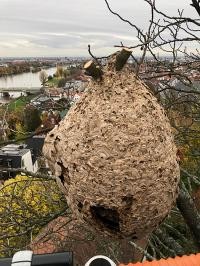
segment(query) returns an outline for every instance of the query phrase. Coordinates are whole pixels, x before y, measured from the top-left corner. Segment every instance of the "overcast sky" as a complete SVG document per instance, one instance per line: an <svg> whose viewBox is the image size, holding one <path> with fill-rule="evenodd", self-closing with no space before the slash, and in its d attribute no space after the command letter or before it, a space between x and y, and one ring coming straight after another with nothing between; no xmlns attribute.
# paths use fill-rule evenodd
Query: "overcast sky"
<svg viewBox="0 0 200 266"><path fill-rule="evenodd" d="M135 33L131 27L123 23L116 17L110 14L105 4L104 0L0 0L0 57L9 56L87 56L87 45L91 43L94 54L103 55L113 52L113 45L118 44L123 41L125 45L132 45L136 42ZM142 0L109 0L111 7L122 15L143 28L146 26L149 19L149 10L147 4ZM190 5L191 0L157 0L158 7L164 11L175 15L178 8L185 8L185 15L196 17L195 12Z"/></svg>

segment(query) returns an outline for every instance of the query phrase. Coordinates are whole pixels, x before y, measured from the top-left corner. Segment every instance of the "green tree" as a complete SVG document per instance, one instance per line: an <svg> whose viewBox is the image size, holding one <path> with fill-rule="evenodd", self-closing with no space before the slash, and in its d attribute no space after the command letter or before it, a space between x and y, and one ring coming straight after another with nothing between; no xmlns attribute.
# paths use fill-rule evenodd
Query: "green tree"
<svg viewBox="0 0 200 266"><path fill-rule="evenodd" d="M27 131L31 132L35 131L36 128L40 126L41 122L40 113L38 109L33 106L30 105L28 106L24 109L24 124Z"/></svg>
<svg viewBox="0 0 200 266"><path fill-rule="evenodd" d="M66 82L67 81L63 78L61 78L58 82L58 87L61 88L65 86Z"/></svg>
<svg viewBox="0 0 200 266"><path fill-rule="evenodd" d="M52 80L53 78L53 76L51 75L48 76L48 81Z"/></svg>

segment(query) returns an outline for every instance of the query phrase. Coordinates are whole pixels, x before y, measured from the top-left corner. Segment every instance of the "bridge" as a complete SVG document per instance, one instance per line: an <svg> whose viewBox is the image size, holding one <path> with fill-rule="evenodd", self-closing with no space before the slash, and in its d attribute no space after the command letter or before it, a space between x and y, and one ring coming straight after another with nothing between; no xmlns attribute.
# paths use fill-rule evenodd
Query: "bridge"
<svg viewBox="0 0 200 266"><path fill-rule="evenodd" d="M11 87L7 88L0 88L0 93L4 93L15 92L20 92L31 93L35 93L40 91L41 87Z"/></svg>

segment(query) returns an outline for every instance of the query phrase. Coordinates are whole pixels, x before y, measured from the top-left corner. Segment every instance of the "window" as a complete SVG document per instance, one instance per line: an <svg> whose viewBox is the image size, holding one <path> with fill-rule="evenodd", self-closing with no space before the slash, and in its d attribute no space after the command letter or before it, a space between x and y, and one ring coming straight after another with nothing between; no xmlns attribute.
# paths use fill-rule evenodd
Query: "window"
<svg viewBox="0 0 200 266"><path fill-rule="evenodd" d="M11 178L13 177L13 173L9 172L8 173L8 177Z"/></svg>
<svg viewBox="0 0 200 266"><path fill-rule="evenodd" d="M7 159L7 164L8 168L12 168L12 159Z"/></svg>

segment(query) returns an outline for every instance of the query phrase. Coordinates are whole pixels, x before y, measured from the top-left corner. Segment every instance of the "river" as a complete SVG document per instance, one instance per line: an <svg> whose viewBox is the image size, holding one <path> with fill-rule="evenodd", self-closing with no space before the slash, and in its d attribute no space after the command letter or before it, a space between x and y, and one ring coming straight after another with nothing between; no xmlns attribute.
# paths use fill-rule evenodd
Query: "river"
<svg viewBox="0 0 200 266"><path fill-rule="evenodd" d="M0 79L0 89L3 88L7 88L11 97L12 98L16 98L20 96L21 96L21 92L15 92L11 90L9 90L9 88L35 88L41 87L41 83L39 77L39 72L35 73L29 72L27 73L25 73L14 75L2 77ZM45 69L45 70L48 75L52 75L56 72L56 68L54 66L53 68ZM2 98L0 94L0 103L4 103L9 101L7 100Z"/></svg>
<svg viewBox="0 0 200 266"><path fill-rule="evenodd" d="M35 73L30 72L26 73L2 77L0 79L0 88L10 88L19 87L23 88L24 87L28 88L35 87L40 87L41 85L41 83L39 79L39 72ZM56 68L55 67L53 68L45 69L48 75L52 75L56 72Z"/></svg>

